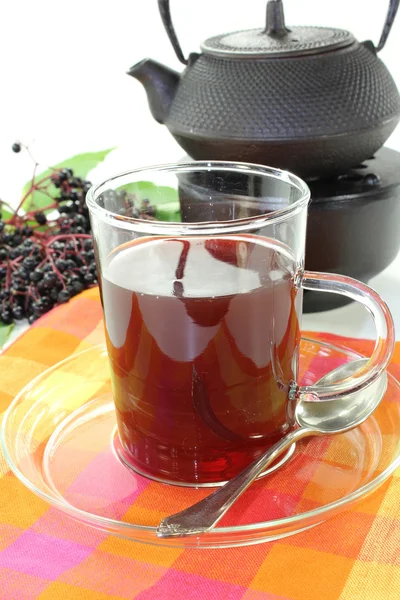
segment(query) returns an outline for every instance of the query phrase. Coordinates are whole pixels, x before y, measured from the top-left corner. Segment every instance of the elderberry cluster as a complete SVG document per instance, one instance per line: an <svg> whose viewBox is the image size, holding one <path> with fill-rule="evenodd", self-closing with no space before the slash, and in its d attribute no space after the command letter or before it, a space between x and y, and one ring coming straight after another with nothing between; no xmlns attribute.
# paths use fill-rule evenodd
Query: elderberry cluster
<svg viewBox="0 0 400 600"><path fill-rule="evenodd" d="M60 232L75 234L82 234L90 232L89 214L85 201L86 195L91 186L91 182L75 177L72 169L63 169L51 176L51 181L60 193L54 198L58 206L58 211L61 216L58 222ZM46 215L42 212L37 212L35 216L36 221L42 225L46 223Z"/></svg>
<svg viewBox="0 0 400 600"><path fill-rule="evenodd" d="M156 212L155 207L151 205L149 199L143 199L140 203L135 195L130 193L123 189L117 190L110 190L105 191L99 196L98 201L101 206L112 212L117 213L122 216L127 216L131 218L150 219L154 219Z"/></svg>
<svg viewBox="0 0 400 600"><path fill-rule="evenodd" d="M26 318L32 323L39 317L50 310L56 304L64 303L83 290L97 283L96 267L92 240L89 236L59 235L45 243L35 241L28 227L25 231L15 229L14 233L0 234L0 319L5 325ZM4 236L9 243L4 244Z"/></svg>
<svg viewBox="0 0 400 600"><path fill-rule="evenodd" d="M58 304L68 302L70 298L87 288L97 284L97 275L94 249L90 229L89 213L85 201L86 194L91 186L90 182L74 175L72 168L57 169L37 182L33 182L28 194L32 194L33 202L30 210L21 215L19 209L26 198L22 199L21 204L11 217L2 219L0 200L0 323L8 324L27 318L30 324ZM123 191L108 191L103 198L109 209L114 201L119 213L136 218L153 218L155 210L146 199L137 207L135 197ZM46 191L49 198L49 206L34 209L34 191L39 190ZM21 146L16 142L13 146L14 152L20 152Z"/></svg>

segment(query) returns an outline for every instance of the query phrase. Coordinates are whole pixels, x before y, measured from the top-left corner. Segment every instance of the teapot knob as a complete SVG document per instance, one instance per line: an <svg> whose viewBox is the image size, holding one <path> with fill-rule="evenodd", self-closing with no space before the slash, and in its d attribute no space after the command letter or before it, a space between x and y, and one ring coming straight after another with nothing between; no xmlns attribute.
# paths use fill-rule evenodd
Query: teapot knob
<svg viewBox="0 0 400 600"><path fill-rule="evenodd" d="M266 27L264 32L271 36L278 37L283 37L287 35L290 31L285 24L284 11L283 4L282 0L270 0L267 4L266 23Z"/></svg>

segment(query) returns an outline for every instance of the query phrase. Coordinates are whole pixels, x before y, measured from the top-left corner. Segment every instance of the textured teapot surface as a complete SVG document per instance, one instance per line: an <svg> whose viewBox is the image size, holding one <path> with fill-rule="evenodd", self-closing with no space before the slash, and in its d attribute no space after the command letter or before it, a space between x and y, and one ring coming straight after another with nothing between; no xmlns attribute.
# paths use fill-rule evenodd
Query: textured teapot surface
<svg viewBox="0 0 400 600"><path fill-rule="evenodd" d="M184 73L165 123L188 154L197 159L243 160L288 168L304 175L312 175L316 172L344 170L371 156L386 140L399 120L400 104L396 87L384 64L362 44L355 43L350 48L335 52L294 59L239 61L223 60L202 54Z"/></svg>
<svg viewBox="0 0 400 600"><path fill-rule="evenodd" d="M395 84L388 70L379 58L372 42L358 43L348 31L316 27L286 28L281 0L270 0L267 9L267 23L266 28L217 36L203 43L202 54L192 54L187 62L184 58L171 23L168 0L159 0L164 23L178 56L187 66L180 79L172 77L163 78L157 87L157 77L148 82L141 80L147 90L153 114L157 120L164 123L186 152L194 158L247 161L286 168L306 177L343 171L369 157L382 146L397 125L400 115L400 98ZM393 21L400 0L392 0L387 22ZM156 115L153 105L163 108ZM129 73L140 79L134 68ZM157 64L157 72L164 67ZM165 81L173 81L169 87ZM386 38L389 31L386 24Z"/></svg>

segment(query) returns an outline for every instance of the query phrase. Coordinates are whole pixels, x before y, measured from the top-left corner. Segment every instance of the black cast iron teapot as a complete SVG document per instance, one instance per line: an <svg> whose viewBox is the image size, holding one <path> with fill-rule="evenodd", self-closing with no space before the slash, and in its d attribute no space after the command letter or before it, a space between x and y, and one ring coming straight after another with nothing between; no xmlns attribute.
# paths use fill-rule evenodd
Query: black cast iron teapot
<svg viewBox="0 0 400 600"><path fill-rule="evenodd" d="M395 128L400 118L400 97L391 75L377 55L387 40L400 0L390 0L390 6L379 44L375 47L371 41L360 43L346 30L318 27L286 27L281 0L269 0L267 7L267 20L265 28L222 34L207 40L201 45L202 53L192 53L185 59L172 24L168 0L158 0L163 23L179 60L187 66L182 74L147 58L131 68L129 73L145 86L152 114L157 121L166 125L183 149L194 159L234 160L265 164L288 169L304 177L341 173L370 157L381 147Z"/></svg>

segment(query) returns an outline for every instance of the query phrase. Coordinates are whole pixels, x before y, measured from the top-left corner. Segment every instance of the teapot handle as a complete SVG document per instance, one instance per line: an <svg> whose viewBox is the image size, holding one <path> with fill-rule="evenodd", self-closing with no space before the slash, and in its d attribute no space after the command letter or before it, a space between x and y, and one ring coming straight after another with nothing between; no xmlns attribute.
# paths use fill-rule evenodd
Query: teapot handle
<svg viewBox="0 0 400 600"><path fill-rule="evenodd" d="M376 48L376 53L383 49L388 37L395 18L398 9L400 4L400 0L390 0L389 6L386 18L378 45Z"/></svg>
<svg viewBox="0 0 400 600"><path fill-rule="evenodd" d="M185 58L174 28L171 17L169 0L158 0L158 4L159 10L163 24L176 55L179 61L186 65L188 64L188 59ZM396 0L399 2L400 0Z"/></svg>

